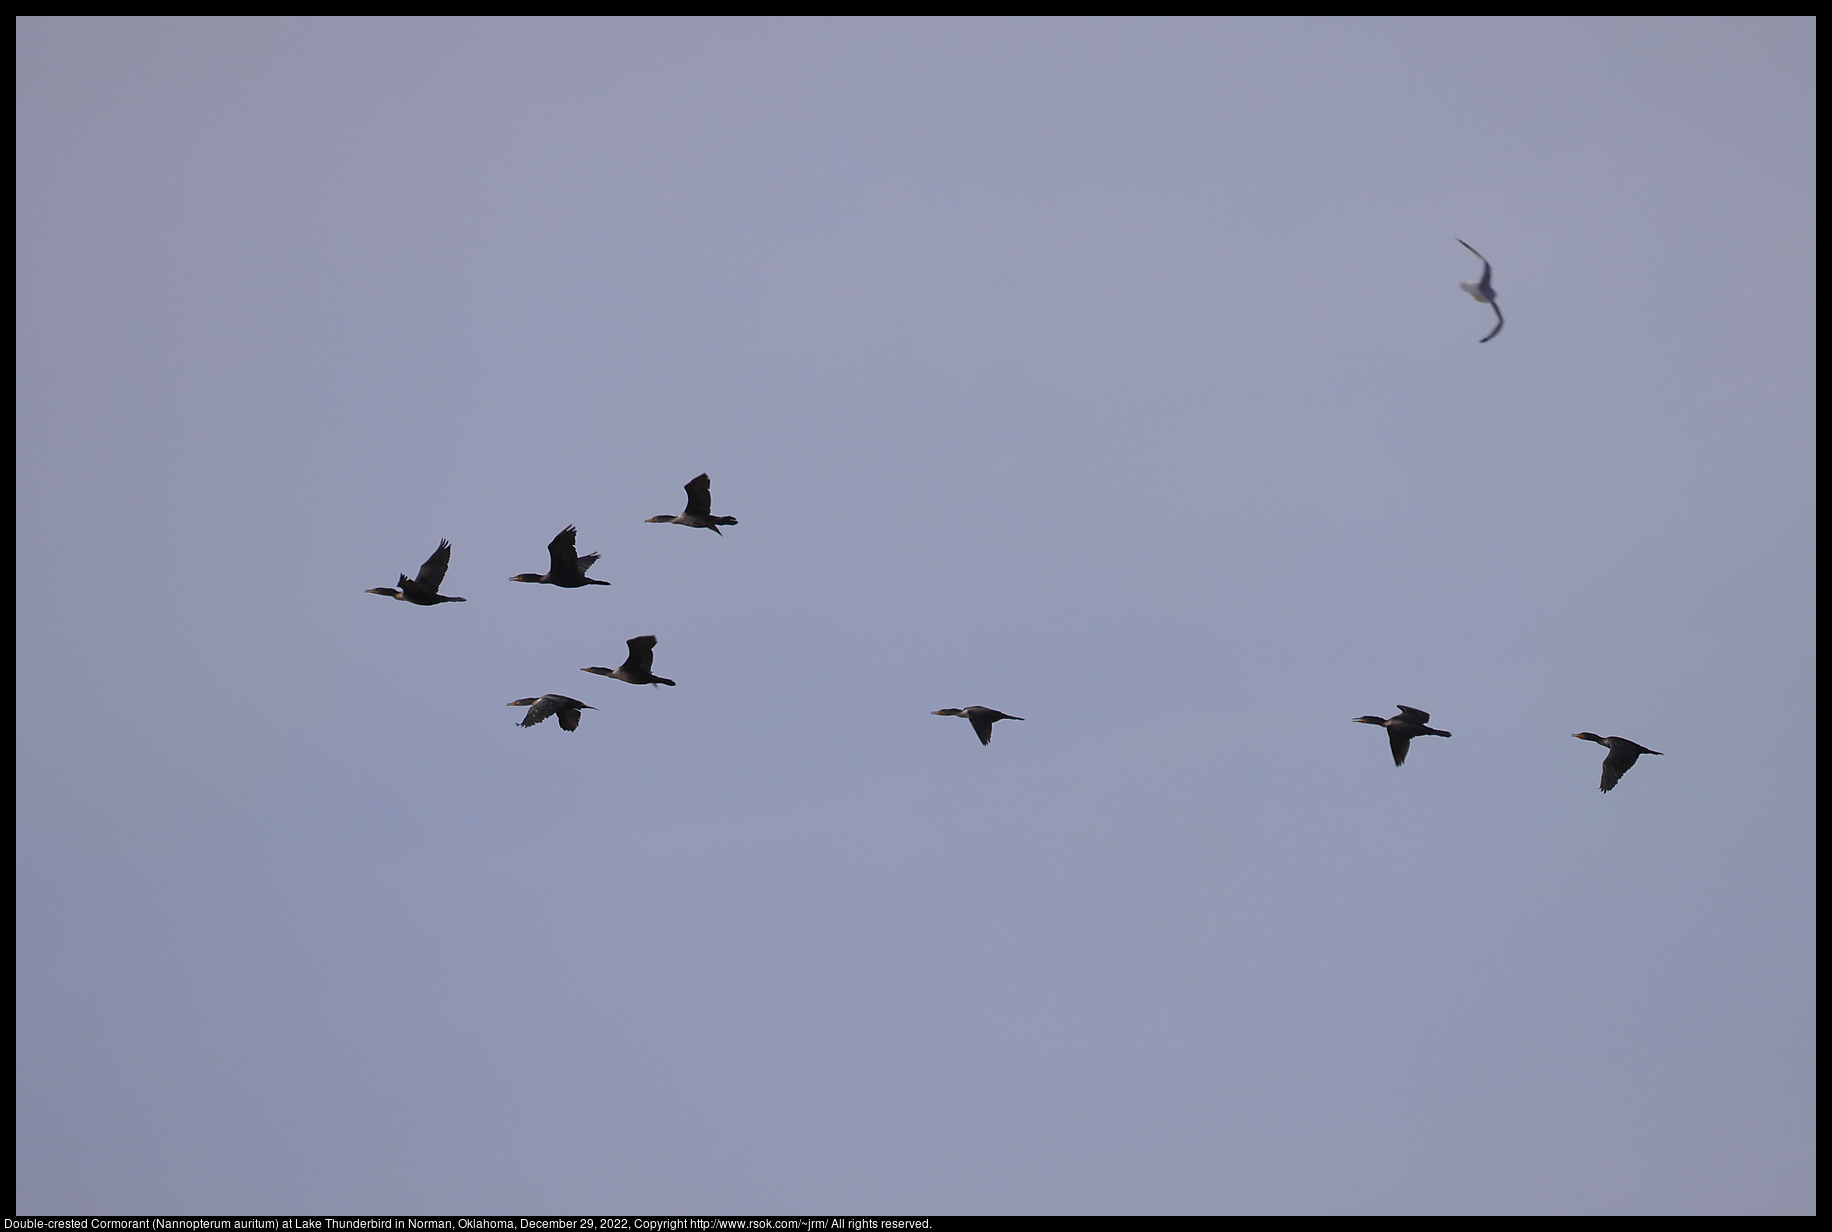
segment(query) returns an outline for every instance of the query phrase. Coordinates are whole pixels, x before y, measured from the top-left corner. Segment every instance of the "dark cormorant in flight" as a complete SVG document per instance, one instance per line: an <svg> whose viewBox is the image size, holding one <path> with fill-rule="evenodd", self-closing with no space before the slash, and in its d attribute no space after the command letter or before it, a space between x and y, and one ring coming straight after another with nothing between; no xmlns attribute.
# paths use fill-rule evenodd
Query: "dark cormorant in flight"
<svg viewBox="0 0 1832 1232"><path fill-rule="evenodd" d="M737 519L726 516L715 516L711 514L710 481L708 474L702 474L685 485L688 499L684 512L679 515L658 515L646 521L672 523L691 527L711 529L722 535L718 528L723 525L737 525Z"/></svg>
<svg viewBox="0 0 1832 1232"><path fill-rule="evenodd" d="M569 525L548 544L550 556L550 570L545 576L528 573L516 575L509 580L521 582L549 584L567 588L577 588L589 585L610 585L609 582L585 577L586 572L601 558L599 552L580 557L575 549L576 527Z"/></svg>
<svg viewBox="0 0 1832 1232"><path fill-rule="evenodd" d="M1019 716L1012 716L983 706L972 706L964 709L943 709L931 713L942 716L963 717L968 719L983 745L989 745L991 739L993 723L1003 720L1025 721Z"/></svg>
<svg viewBox="0 0 1832 1232"><path fill-rule="evenodd" d="M429 606L441 603L467 601L461 597L440 595L438 591L447 571L451 553L451 543L443 538L440 545L421 567L416 578L410 579L404 574L399 576L398 588L372 588L365 593L385 595L417 605Z"/></svg>
<svg viewBox="0 0 1832 1232"><path fill-rule="evenodd" d="M576 730L580 722L582 710L596 708L575 699L555 694L548 694L540 697L519 699L507 704L511 706L527 706L531 708L519 726L532 727L542 722L548 717L557 713L561 728L568 732Z"/></svg>
<svg viewBox="0 0 1832 1232"><path fill-rule="evenodd" d="M1636 762L1642 754L1658 755L1662 754L1619 736L1605 738L1589 732L1573 733L1575 738L1585 739L1603 745L1610 750L1602 765L1600 790L1606 793L1613 789L1621 778Z"/></svg>
<svg viewBox="0 0 1832 1232"><path fill-rule="evenodd" d="M1360 723L1383 726L1387 729L1395 765L1400 767L1405 762L1411 739L1423 735L1450 737L1451 733L1426 727L1431 715L1420 710L1403 705L1399 707L1401 714L1389 719L1384 719L1374 716L1361 716L1351 721Z"/></svg>
<svg viewBox="0 0 1832 1232"><path fill-rule="evenodd" d="M673 686L675 681L652 674L653 652L657 639L653 636L646 635L627 640L629 655L619 668L589 667L581 670L634 684L666 685Z"/></svg>

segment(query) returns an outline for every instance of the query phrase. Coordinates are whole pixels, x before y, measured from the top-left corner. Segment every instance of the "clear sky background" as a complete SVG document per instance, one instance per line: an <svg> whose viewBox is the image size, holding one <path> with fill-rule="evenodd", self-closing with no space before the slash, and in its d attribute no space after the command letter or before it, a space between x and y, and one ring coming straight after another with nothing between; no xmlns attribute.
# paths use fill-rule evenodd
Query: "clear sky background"
<svg viewBox="0 0 1832 1232"><path fill-rule="evenodd" d="M18 1209L23 1212L1802 1214L1812 1211L1814 25L1805 19L1317 20L37 19L20 24ZM610 589L514 586L568 522ZM414 570L448 536L455 603L425 610L363 593ZM1348 721L1407 703L1450 732L1393 767L1383 732ZM577 732L519 728L510 700L552 691L594 703ZM706 470L727 532L645 525ZM1589 729L1658 748L1605 797ZM581 674L655 634L659 691ZM1458 236L1490 257L1507 327L1456 287L1480 271ZM1009 711L988 749L938 707Z"/></svg>

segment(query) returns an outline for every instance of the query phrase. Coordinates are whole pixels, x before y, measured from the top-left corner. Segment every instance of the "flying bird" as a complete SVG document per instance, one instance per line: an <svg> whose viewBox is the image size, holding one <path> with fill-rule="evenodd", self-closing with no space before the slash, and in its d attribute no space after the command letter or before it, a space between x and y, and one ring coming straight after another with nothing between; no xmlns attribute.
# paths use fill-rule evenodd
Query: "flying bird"
<svg viewBox="0 0 1832 1232"><path fill-rule="evenodd" d="M1415 737L1423 735L1450 737L1452 733L1433 729L1426 725L1431 717L1424 711L1401 705L1400 714L1390 719L1383 719L1376 716L1362 716L1352 720L1359 723L1383 726L1387 729L1395 766L1402 766L1406 759L1410 742Z"/></svg>
<svg viewBox="0 0 1832 1232"><path fill-rule="evenodd" d="M963 709L942 709L931 713L935 715L968 718L982 745L989 745L992 735L993 724L1001 720L1025 721L1019 716L1012 716L983 706L973 706Z"/></svg>
<svg viewBox="0 0 1832 1232"><path fill-rule="evenodd" d="M1621 737L1615 736L1605 738L1589 732L1573 733L1574 738L1584 739L1603 745L1611 751L1602 764L1600 790L1606 793L1613 789L1622 777L1636 762L1642 754L1665 755Z"/></svg>
<svg viewBox="0 0 1832 1232"><path fill-rule="evenodd" d="M416 578L410 579L404 574L399 576L398 588L371 588L366 593L384 595L417 605L430 606L441 603L467 601L461 597L440 595L438 591L447 571L451 553L451 543L443 538L440 545L421 567Z"/></svg>
<svg viewBox="0 0 1832 1232"><path fill-rule="evenodd" d="M653 650L657 640L654 636L641 636L627 640L629 655L619 668L589 667L581 670L634 684L666 685L675 686L675 681L652 674Z"/></svg>
<svg viewBox="0 0 1832 1232"><path fill-rule="evenodd" d="M1483 270L1478 282L1460 282L1459 287L1481 303L1487 304L1494 309L1498 324L1479 342L1487 342L1500 332L1504 323L1500 309L1496 303L1497 295L1491 284L1491 268L1489 262L1477 250L1458 238L1458 242L1483 261Z"/></svg>
<svg viewBox="0 0 1832 1232"><path fill-rule="evenodd" d="M516 575L510 579L518 582L548 584L566 588L578 588L590 585L611 585L606 581L589 578L584 575L600 558L599 552L580 557L575 548L576 526L569 525L547 545L550 556L550 571L544 575L525 573Z"/></svg>
<svg viewBox="0 0 1832 1232"><path fill-rule="evenodd" d="M555 694L549 694L536 698L522 698L507 704L511 706L526 706L531 708L519 726L532 727L542 722L551 715L557 714L561 728L569 732L576 730L580 722L582 710L596 708L575 699Z"/></svg>
<svg viewBox="0 0 1832 1232"><path fill-rule="evenodd" d="M718 526L737 524L737 519L727 516L715 516L711 514L710 481L708 474L702 474L686 484L687 502L685 510L679 515L658 515L646 520L653 523L673 523L691 527L711 529L722 536Z"/></svg>

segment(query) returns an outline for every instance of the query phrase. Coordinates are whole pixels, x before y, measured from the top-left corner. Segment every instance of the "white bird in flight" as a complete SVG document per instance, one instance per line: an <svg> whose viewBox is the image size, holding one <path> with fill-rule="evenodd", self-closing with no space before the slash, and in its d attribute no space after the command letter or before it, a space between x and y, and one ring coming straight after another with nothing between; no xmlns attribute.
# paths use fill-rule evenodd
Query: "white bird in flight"
<svg viewBox="0 0 1832 1232"><path fill-rule="evenodd" d="M1480 342L1487 342L1500 332L1504 323L1500 309L1496 303L1497 295L1491 284L1491 264L1475 249L1459 238L1458 242L1483 261L1483 270L1478 282L1459 282L1460 288L1481 303L1487 304L1494 309L1497 319L1497 325Z"/></svg>

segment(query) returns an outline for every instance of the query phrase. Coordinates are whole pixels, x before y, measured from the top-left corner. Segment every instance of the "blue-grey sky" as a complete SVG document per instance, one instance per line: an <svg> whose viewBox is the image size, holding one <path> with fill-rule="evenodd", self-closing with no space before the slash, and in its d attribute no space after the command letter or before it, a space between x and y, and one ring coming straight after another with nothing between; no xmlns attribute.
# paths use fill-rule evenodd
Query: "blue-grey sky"
<svg viewBox="0 0 1832 1232"><path fill-rule="evenodd" d="M1812 1194L1813 24L1803 19L947 20L30 18L19 25L19 1209L24 1212L474 1211L1365 1214L1807 1214ZM569 522L610 589L514 586ZM423 609L362 593L416 567L446 536L457 603ZM1407 703L1453 733L1392 766L1383 732L1348 722ZM509 700L552 691L593 703L578 731L519 730ZM727 533L646 524L706 470ZM583 675L646 633L672 690ZM1590 730L1659 748L1605 796ZM1480 271L1459 237L1489 256L1507 327L1456 287ZM1009 711L987 749L939 707Z"/></svg>

